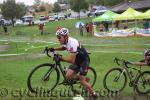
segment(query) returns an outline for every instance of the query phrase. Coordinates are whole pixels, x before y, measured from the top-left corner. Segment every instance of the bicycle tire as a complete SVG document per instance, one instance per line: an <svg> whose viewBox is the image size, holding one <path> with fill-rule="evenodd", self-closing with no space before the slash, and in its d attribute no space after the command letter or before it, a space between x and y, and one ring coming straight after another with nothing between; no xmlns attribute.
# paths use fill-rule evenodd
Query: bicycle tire
<svg viewBox="0 0 150 100"><path fill-rule="evenodd" d="M140 94L146 94L150 92L150 83L147 82L146 79L148 76L147 77L145 76L145 78L144 78L144 75L148 74L147 75L150 75L150 71L145 71L141 73L137 78L135 82L136 85L135 87L136 92ZM141 83L140 81L140 79L142 79L142 85L143 85L143 88L144 88L144 85L148 85L148 87L146 91L141 90L139 86L140 84L137 83ZM144 83L144 81L146 82ZM145 89L144 89L145 90Z"/></svg>
<svg viewBox="0 0 150 100"><path fill-rule="evenodd" d="M36 72L40 69L48 67L48 69L51 68L50 71L52 72L50 73L51 75L53 71L54 72L56 73L55 78L56 76L56 81L53 85L53 86L50 87L52 88L44 89L42 88L42 91L48 93L54 89L57 85L59 81L60 77L60 74L58 69L56 67L54 70L53 66L55 65L49 63L46 63L39 65L32 70L29 75L27 79L27 84L28 88L32 93L36 93L40 91L36 90L40 88L37 88L40 86L36 87L33 87L33 85L31 81L34 80L32 78L35 73ZM50 76L49 74L48 78L50 77ZM49 80L50 79L48 79L47 83ZM41 83L44 82L43 80ZM43 87L43 85L41 86Z"/></svg>
<svg viewBox="0 0 150 100"><path fill-rule="evenodd" d="M93 78L92 76L93 81L91 82L90 83L91 87L95 87L94 86L96 82L97 76L95 69L91 67L88 67L88 71L87 76L87 78L90 70L93 74ZM91 80L92 79L88 80L91 81ZM91 76L91 75L90 74L90 76Z"/></svg>
<svg viewBox="0 0 150 100"><path fill-rule="evenodd" d="M113 74L115 75L115 78L113 80L114 81L116 77L116 79L118 82L117 78L119 77L121 76L116 76L118 73L122 73L123 69L119 68L113 68L109 70L105 75L103 81L104 88L109 91L116 91L120 92L124 89L127 84L127 77L125 73L122 74L124 78L124 82L121 78L121 81L123 83L121 87L119 88L117 88L120 84L115 84L114 86L115 88L113 89L108 86L109 83L111 87L112 86L113 86L112 82L110 80L112 80L111 78L109 81L106 80L110 77L109 76L113 77L114 76L109 74L111 74L116 71L117 71L117 74ZM119 75L120 75L121 74L119 74ZM120 79L120 78L119 78L119 79Z"/></svg>

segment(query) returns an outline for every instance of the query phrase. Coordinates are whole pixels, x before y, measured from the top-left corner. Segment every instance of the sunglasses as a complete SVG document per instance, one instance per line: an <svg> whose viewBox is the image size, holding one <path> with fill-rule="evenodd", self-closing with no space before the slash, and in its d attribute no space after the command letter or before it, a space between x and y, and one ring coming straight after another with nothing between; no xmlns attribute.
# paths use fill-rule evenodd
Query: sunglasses
<svg viewBox="0 0 150 100"><path fill-rule="evenodd" d="M61 39L61 36L57 36L57 39Z"/></svg>

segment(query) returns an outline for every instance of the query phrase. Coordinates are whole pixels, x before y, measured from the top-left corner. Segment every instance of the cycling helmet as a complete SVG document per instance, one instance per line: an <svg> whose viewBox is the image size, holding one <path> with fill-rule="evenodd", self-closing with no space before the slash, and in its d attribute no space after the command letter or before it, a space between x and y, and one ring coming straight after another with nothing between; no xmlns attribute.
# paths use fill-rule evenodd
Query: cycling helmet
<svg viewBox="0 0 150 100"><path fill-rule="evenodd" d="M69 34L69 29L65 28L60 28L62 29L58 29L56 32L56 35L59 36L65 36Z"/></svg>
<svg viewBox="0 0 150 100"><path fill-rule="evenodd" d="M144 54L146 56L150 56L150 50L146 50Z"/></svg>

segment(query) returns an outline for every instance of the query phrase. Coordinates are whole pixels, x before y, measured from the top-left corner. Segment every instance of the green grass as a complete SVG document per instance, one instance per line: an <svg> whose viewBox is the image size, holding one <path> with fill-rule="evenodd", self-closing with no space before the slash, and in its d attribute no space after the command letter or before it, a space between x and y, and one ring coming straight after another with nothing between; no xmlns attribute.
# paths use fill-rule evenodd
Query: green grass
<svg viewBox="0 0 150 100"><path fill-rule="evenodd" d="M139 37L117 38L108 38L86 37L88 36L80 37L79 34L75 34L79 31L78 30L74 28L74 23L79 20L68 20L64 21L52 22L46 23L45 29L46 33L50 33L51 34L46 34L42 36L38 33L38 29L36 25L34 26L19 26L14 28L10 27L9 26L9 30L10 34L8 35L1 34L0 37L1 40L9 40L7 41L0 41L0 46L2 45L6 45L9 47L4 51L0 52L0 55L5 54L15 54L24 53L26 54L15 56L0 56L0 89L2 88L6 88L10 91L14 89L27 89L27 78L31 70L36 66L42 63L49 62L53 61L47 57L42 52L44 48L44 46L48 46L55 47L60 45L58 44L54 44L54 43L58 43L56 38L55 35L55 30L58 25L63 26L69 28L71 32L71 36L76 38L81 41L81 42L88 51L91 52L91 62L90 66L92 66L96 71L98 76L97 79L96 84L93 89L97 90L104 89L102 82L103 82L103 78L107 71L112 68L118 66L113 62L113 58L116 57L122 58L126 59L130 61L137 61L143 58L143 53L144 49L146 49L150 48L150 41L149 37ZM127 86L121 94L122 95L126 96L130 96L134 94L133 89L132 87ZM0 98L4 100L8 99L13 100L20 99L20 97L18 98L13 98L9 92L9 96L6 97L8 98ZM36 100L37 98L30 98L25 96L21 99L34 99ZM62 54L69 56L69 53L65 52L58 52ZM81 19L81 21L87 22L92 19ZM16 32L21 32L24 34L22 35L16 35ZM68 88L63 86L58 86L59 89L64 88ZM144 67L145 71L150 69L148 67ZM68 66L68 64L64 63L63 62L63 66ZM45 98L39 98L41 100L45 100ZM44 42L36 42L38 41L46 41ZM2 31L1 27L0 31ZM68 100L70 99L69 97Z"/></svg>

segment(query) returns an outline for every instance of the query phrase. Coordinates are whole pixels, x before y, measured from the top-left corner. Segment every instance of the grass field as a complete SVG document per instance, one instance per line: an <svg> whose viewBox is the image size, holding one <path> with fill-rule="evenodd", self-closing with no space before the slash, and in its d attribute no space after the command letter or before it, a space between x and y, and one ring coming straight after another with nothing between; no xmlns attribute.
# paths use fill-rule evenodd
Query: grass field
<svg viewBox="0 0 150 100"><path fill-rule="evenodd" d="M94 87L95 90L99 90L104 89L102 84L103 78L106 73L110 68L117 67L117 65L113 62L113 58L116 57L122 58L131 61L137 61L143 58L143 51L146 49L150 49L150 38L148 37L138 37L116 38L98 38L93 36L91 37L86 36L80 37L78 33L78 30L74 28L74 23L79 20L68 20L64 21L52 22L46 23L45 30L46 34L42 36L39 34L37 26L18 26L14 28L10 27L9 28L9 35L0 34L0 90L4 89L4 88L8 89L9 95L6 97L1 97L0 100L13 100L11 99L18 100L25 100L34 99L36 100L37 98L31 97L33 98L30 98L26 96L21 97L17 97L17 98L12 96L12 90L22 89L27 89L27 78L31 70L36 66L42 63L48 62L52 61L46 55L42 54L42 52L45 46L49 46L54 47L59 46L59 43L58 43L54 33L57 26L63 26L69 28L71 32L71 36L76 38L80 40L82 44L91 53L90 58L91 56L91 62L90 66L91 66L96 69L97 75L98 75L96 84ZM127 96L135 95L132 87L127 86L120 95ZM81 19L81 21L86 22L91 21L90 17L89 19ZM59 52L64 55L70 55L66 52ZM40 100L46 100L44 99L51 100L48 98L44 98L39 97ZM149 70L149 68L144 66L144 70ZM63 62L63 66L68 66L68 64L64 63ZM57 88L65 88L64 86L60 86ZM0 32L1 33L2 33L2 29L1 27ZM16 92L13 94L17 94L20 92ZM70 97L66 99L70 100ZM14 54L19 54L17 55L12 55ZM58 100L62 98L57 98ZM19 35L15 34L19 33Z"/></svg>

